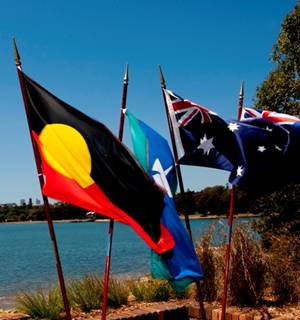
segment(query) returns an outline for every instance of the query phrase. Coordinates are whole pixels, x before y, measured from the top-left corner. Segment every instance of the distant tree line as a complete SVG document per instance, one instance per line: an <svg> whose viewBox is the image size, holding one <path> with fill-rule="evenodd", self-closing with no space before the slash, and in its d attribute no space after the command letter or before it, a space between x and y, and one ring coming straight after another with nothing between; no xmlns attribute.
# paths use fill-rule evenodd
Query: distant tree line
<svg viewBox="0 0 300 320"><path fill-rule="evenodd" d="M300 213L300 185L290 185L278 191L258 197L249 194L240 190L236 190L235 213L244 213L261 214L268 220L266 229L272 229L275 225L279 225L279 220L287 222L293 220L295 224L293 228L300 228L300 219L298 216ZM186 191L183 195L177 194L175 200L177 211L181 214L187 213L191 215L196 214L200 214L204 216L215 215L228 215L230 198L230 189L225 186L218 185L216 186L208 187L200 191ZM43 206L33 206L28 204L18 206L10 205L2 205L0 208L0 222L29 221L36 221L45 220ZM56 220L71 219L85 219L87 210L68 204L59 202L54 204L50 205L50 212L52 219Z"/></svg>
<svg viewBox="0 0 300 320"><path fill-rule="evenodd" d="M211 215L225 215L229 212L230 194L231 193L230 188L219 185L211 187L208 187L198 192L188 191L183 195L178 194L175 196L175 200L177 208L180 213L196 214L200 214L204 216ZM236 195L236 206L235 211L238 213L259 213L255 210L255 206L256 197L250 195L242 191L237 190Z"/></svg>
<svg viewBox="0 0 300 320"><path fill-rule="evenodd" d="M34 206L30 205L11 206L13 205L4 205L0 207L0 222L38 221L45 221L44 210L43 206ZM71 205L59 202L55 204L50 205L50 214L53 220L76 219L85 219L87 210Z"/></svg>

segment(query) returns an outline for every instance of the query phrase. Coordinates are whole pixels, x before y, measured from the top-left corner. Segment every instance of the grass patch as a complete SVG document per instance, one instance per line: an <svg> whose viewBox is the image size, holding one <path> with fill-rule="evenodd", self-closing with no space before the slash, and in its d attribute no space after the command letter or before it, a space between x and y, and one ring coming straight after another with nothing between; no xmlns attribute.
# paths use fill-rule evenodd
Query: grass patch
<svg viewBox="0 0 300 320"><path fill-rule="evenodd" d="M74 280L68 283L68 297L70 301L71 306L79 309L85 312L90 312L91 310L98 309L101 303L102 298L103 286L103 282L98 278L94 276L88 275L90 276L86 276L81 280Z"/></svg>
<svg viewBox="0 0 300 320"><path fill-rule="evenodd" d="M158 280L149 278L147 279L143 279L143 281L129 281L128 284L130 291L135 297L137 301L154 302L167 301L171 298L178 297L170 284L167 280ZM179 296L182 297L182 294Z"/></svg>
<svg viewBox="0 0 300 320"><path fill-rule="evenodd" d="M129 304L128 303L128 297L130 293L130 291L126 281L119 280L115 279L110 279L109 283L108 298L108 304L110 307L117 308L123 305Z"/></svg>
<svg viewBox="0 0 300 320"><path fill-rule="evenodd" d="M34 319L51 319L56 320L64 318L64 312L63 304L60 293L59 288L55 288L51 289L46 293L41 289L40 289L33 293L23 292L17 296L16 301L16 309L21 312L27 314Z"/></svg>

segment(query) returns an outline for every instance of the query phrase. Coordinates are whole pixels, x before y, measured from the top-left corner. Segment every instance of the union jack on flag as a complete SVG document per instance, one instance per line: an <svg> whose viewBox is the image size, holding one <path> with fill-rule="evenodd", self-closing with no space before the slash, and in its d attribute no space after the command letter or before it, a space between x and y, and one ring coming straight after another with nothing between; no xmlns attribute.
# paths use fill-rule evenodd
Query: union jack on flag
<svg viewBox="0 0 300 320"><path fill-rule="evenodd" d="M285 114L267 110L260 110L252 108L243 108L241 119L243 123L262 127L269 131L282 130L282 129L286 131L288 136L288 141L284 150L283 160L278 161L278 165L274 172L275 172L274 181L277 176L277 185L292 182L300 183L300 172L298 168L299 163L300 135L300 118L296 116ZM269 163L274 165L274 158L270 157ZM278 176L279 172L281 175L280 179ZM275 126L271 129L270 125Z"/></svg>
<svg viewBox="0 0 300 320"><path fill-rule="evenodd" d="M210 114L217 115L210 110L189 100L182 98L169 90L165 89L165 94L169 109L169 112L174 112L176 119L178 123L178 127L184 127L191 121L192 121L195 116L200 115L201 117L201 123L211 123L212 121Z"/></svg>
<svg viewBox="0 0 300 320"><path fill-rule="evenodd" d="M169 117L172 127L177 148L179 163L181 164L211 167L229 171L232 171L234 165L231 160L237 158L237 154L241 152L235 142L231 144L236 146L232 148L232 152L227 153L229 141L235 140L234 134L228 130L228 124L214 112L189 100L182 98L173 92L169 90L164 89L164 93L168 109Z"/></svg>
<svg viewBox="0 0 300 320"><path fill-rule="evenodd" d="M242 110L241 121L246 121L252 119L264 119L269 121L273 123L276 123L280 125L287 124L293 124L299 121L300 121L298 117L290 115L267 110L262 110L246 107Z"/></svg>
<svg viewBox="0 0 300 320"><path fill-rule="evenodd" d="M270 111L262 111L249 108L244 108L241 121L226 121L210 110L181 97L168 90L164 90L166 102L178 152L178 164L201 166L230 171L229 182L243 189L257 194L268 191L294 181L300 182L300 172L297 168L299 163L300 122L297 117L277 113Z"/></svg>

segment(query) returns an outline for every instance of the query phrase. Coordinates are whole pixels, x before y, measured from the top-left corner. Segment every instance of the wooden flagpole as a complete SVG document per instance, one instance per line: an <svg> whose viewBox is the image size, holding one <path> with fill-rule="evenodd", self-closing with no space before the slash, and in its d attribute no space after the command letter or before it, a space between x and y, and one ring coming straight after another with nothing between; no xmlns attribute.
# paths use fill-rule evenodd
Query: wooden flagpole
<svg viewBox="0 0 300 320"><path fill-rule="evenodd" d="M108 236L107 255L106 253L105 263L104 286L103 292L102 307L102 320L106 320L107 305L108 299L108 293L109 279L110 267L111 257L112 243L114 224L114 220L110 219L109 225ZM123 138L123 133L125 113L124 112L126 108L127 93L128 83L129 78L128 77L128 66L126 63L125 73L123 81L123 88L121 104L120 120L118 137L121 142Z"/></svg>
<svg viewBox="0 0 300 320"><path fill-rule="evenodd" d="M168 108L164 91L165 88L166 90L166 83L163 74L161 66L159 66L160 79L160 83L164 102L168 125L170 134L173 152L175 163L175 167L178 179L179 186L181 197L182 197L184 202L185 202L185 197L183 181L180 165L178 162L178 154L177 149L174 132L173 126L171 120L169 116ZM201 313L201 319L206 320L206 315L203 300L200 283L199 279L196 283L198 297ZM192 232L188 213L184 212L184 215L186 227L189 234L192 240Z"/></svg>
<svg viewBox="0 0 300 320"><path fill-rule="evenodd" d="M50 208L48 199L49 198L42 193L42 195L44 206L44 212L48 225L49 232L53 250L55 258L57 273L64 305L66 316L68 320L72 320L69 303L67 296L66 288L61 264L58 249L55 233L51 216L50 215ZM27 97L24 86L24 82L22 72L22 66L19 53L17 48L15 38L13 41L14 57L21 89L23 99L24 103L29 132L31 140L38 176L40 187L42 192L44 184L44 179L42 169L41 162L37 148L32 136L30 123L29 121L28 108Z"/></svg>
<svg viewBox="0 0 300 320"><path fill-rule="evenodd" d="M232 237L233 217L235 209L235 196L236 190L235 186L232 186L230 197L230 207L228 219L227 224L229 229L228 232L228 242L226 246L225 264L224 271L224 284L222 301L221 320L225 320L227 300L229 273L230 261L231 247ZM238 117L237 115L238 120L240 120L242 112L243 105L244 91L244 84L242 80L240 91L238 106Z"/></svg>

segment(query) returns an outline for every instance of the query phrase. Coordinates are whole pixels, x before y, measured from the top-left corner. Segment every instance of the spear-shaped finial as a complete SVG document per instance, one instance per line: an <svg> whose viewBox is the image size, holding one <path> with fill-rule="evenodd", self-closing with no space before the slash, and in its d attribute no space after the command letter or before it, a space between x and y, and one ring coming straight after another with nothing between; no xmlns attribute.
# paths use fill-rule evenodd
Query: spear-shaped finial
<svg viewBox="0 0 300 320"><path fill-rule="evenodd" d="M240 90L238 105L238 120L240 120L242 115L243 106L244 94L244 82L242 79Z"/></svg>
<svg viewBox="0 0 300 320"><path fill-rule="evenodd" d="M240 97L244 97L244 80L242 80L240 90Z"/></svg>
<svg viewBox="0 0 300 320"><path fill-rule="evenodd" d="M127 85L129 80L128 73L128 64L126 64L124 77L123 81L125 85L126 84Z"/></svg>
<svg viewBox="0 0 300 320"><path fill-rule="evenodd" d="M159 64L158 68L159 67L160 76L160 80L161 88L165 89L166 87L166 85L164 77L161 66Z"/></svg>
<svg viewBox="0 0 300 320"><path fill-rule="evenodd" d="M15 63L17 67L21 67L21 61L19 53L17 47L16 42L14 37L13 39L13 43L14 57Z"/></svg>

